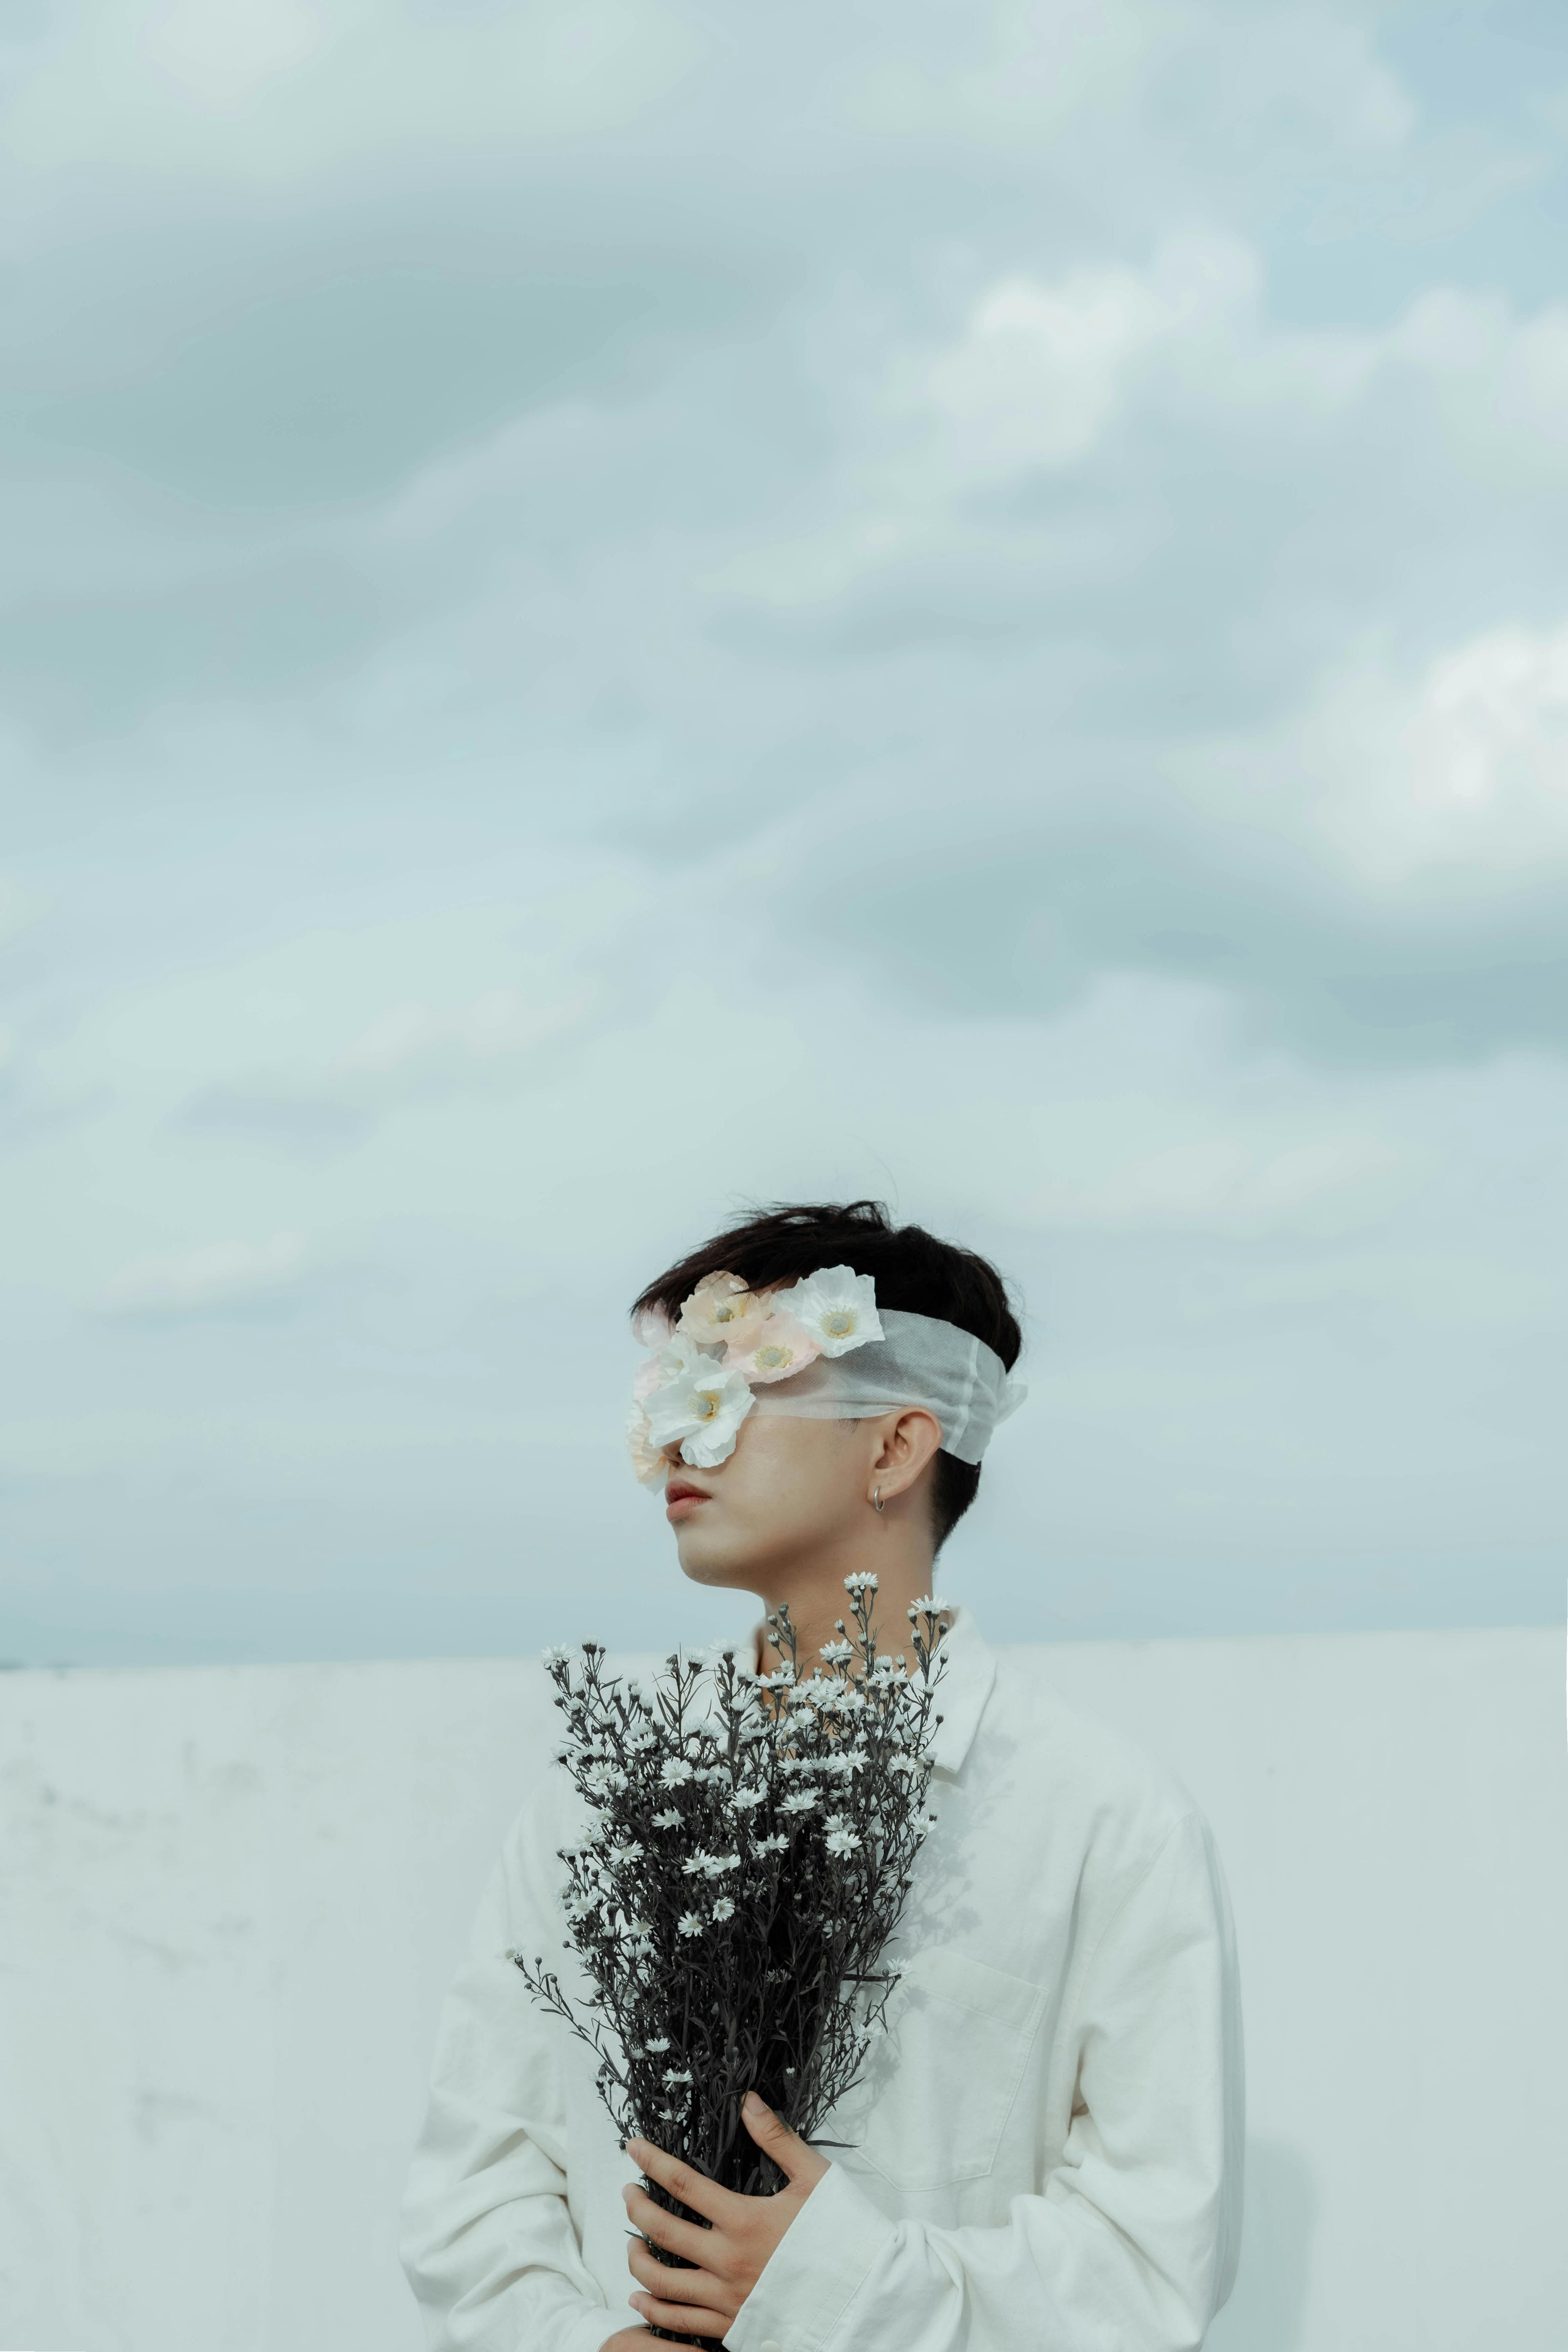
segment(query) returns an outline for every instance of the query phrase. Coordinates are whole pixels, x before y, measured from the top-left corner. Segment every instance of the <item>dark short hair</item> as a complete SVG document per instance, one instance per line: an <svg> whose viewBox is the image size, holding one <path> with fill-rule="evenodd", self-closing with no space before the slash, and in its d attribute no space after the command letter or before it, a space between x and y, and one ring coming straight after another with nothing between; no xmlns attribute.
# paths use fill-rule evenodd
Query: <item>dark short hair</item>
<svg viewBox="0 0 1568 2352"><path fill-rule="evenodd" d="M823 1266L844 1265L874 1279L878 1307L944 1319L981 1339L1010 1370L1021 1351L1021 1333L1002 1277L986 1259L914 1225L895 1226L881 1202L862 1200L841 1204L779 1204L743 1219L716 1234L648 1285L632 1307L633 1317L658 1309L673 1322L685 1300L706 1275L727 1270L758 1289L797 1280ZM942 1450L936 1458L931 1489L935 1545L938 1551L977 1492L980 1469Z"/></svg>

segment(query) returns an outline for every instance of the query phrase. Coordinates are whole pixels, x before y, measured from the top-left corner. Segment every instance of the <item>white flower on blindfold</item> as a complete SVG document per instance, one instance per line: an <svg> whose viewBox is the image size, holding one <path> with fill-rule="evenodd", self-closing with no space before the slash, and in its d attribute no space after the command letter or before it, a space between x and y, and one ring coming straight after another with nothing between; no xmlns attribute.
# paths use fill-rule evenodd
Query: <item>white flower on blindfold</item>
<svg viewBox="0 0 1568 2352"><path fill-rule="evenodd" d="M665 1386L683 1374L700 1368L710 1360L691 1336L677 1330L660 1347L644 1360L633 1379L633 1396L641 1402L656 1389Z"/></svg>
<svg viewBox="0 0 1568 2352"><path fill-rule="evenodd" d="M706 1360L651 1392L644 1404L651 1443L659 1447L678 1444L682 1460L694 1466L711 1468L725 1461L734 1451L738 1428L754 1403L753 1392L742 1375Z"/></svg>
<svg viewBox="0 0 1568 2352"><path fill-rule="evenodd" d="M815 1340L822 1354L833 1359L866 1343L883 1339L883 1333L876 1309L874 1280L871 1276L858 1274L847 1265L818 1270L778 1296L778 1309L788 1313Z"/></svg>

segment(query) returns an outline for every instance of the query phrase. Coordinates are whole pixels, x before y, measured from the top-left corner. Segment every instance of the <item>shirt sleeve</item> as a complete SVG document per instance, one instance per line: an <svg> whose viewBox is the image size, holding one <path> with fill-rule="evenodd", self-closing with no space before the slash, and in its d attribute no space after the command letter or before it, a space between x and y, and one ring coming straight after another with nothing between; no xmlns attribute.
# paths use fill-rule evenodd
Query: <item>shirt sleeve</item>
<svg viewBox="0 0 1568 2352"><path fill-rule="evenodd" d="M549 1954L559 1947L563 1923L541 1866L543 1851L557 1843L557 1790L549 1781L515 1826L482 1898L466 1954L442 2011L428 2107L404 2196L400 2252L426 2326L430 2352L594 2352L636 2317L610 2310L585 2263L568 2203L560 2028L530 1997L506 1955L508 1948Z"/></svg>
<svg viewBox="0 0 1568 2352"><path fill-rule="evenodd" d="M1088 1953L1064 2030L1077 2051L1077 2098L1061 2159L1033 2194L1014 2195L1003 2225L951 2227L886 2217L840 2164L831 2164L779 2245L723 2340L731 2352L1196 2352L1233 2281L1239 2247L1243 2096L1239 2007L1232 1922L1222 1874L1206 1823L1192 1814L1176 1822Z"/></svg>

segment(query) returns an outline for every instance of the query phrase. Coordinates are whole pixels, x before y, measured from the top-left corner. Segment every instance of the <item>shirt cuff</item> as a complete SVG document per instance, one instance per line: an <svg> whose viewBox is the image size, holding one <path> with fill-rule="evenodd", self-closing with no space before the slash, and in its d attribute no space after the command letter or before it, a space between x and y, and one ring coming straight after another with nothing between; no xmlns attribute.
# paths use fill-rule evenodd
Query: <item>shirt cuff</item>
<svg viewBox="0 0 1568 2352"><path fill-rule="evenodd" d="M619 2331L641 2327L643 2324L639 2314L629 2305L620 2316L607 2308L598 2307L586 2310L578 2316L559 2340L559 2352L601 2352L601 2347Z"/></svg>
<svg viewBox="0 0 1568 2352"><path fill-rule="evenodd" d="M818 2352L828 2340L899 2226L886 2218L837 2162L830 2162L762 2271L722 2341L729 2352Z"/></svg>

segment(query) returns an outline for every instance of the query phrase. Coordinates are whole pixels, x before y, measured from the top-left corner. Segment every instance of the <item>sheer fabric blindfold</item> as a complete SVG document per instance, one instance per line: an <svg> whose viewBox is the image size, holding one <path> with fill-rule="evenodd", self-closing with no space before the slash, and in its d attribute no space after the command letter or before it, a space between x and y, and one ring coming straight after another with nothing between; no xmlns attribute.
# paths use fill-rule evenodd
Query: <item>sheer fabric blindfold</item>
<svg viewBox="0 0 1568 2352"><path fill-rule="evenodd" d="M1008 1371L998 1354L978 1338L945 1320L884 1307L879 1314L883 1337L838 1357L821 1356L792 1378L755 1390L752 1411L818 1419L865 1419L912 1406L928 1410L941 1424L943 1450L971 1465L979 1464L992 1433L1027 1398L1027 1384Z"/></svg>

